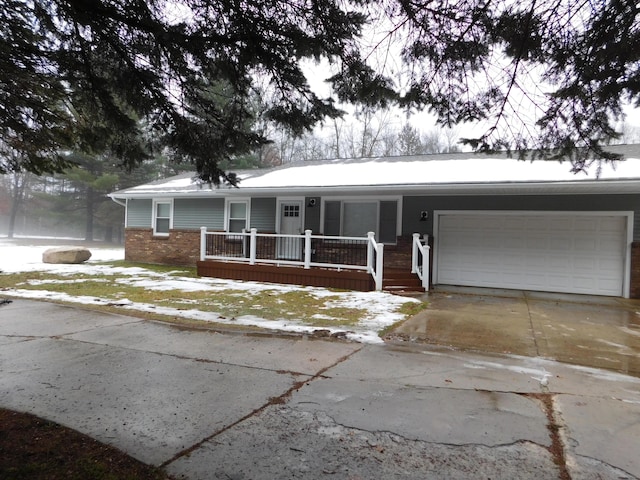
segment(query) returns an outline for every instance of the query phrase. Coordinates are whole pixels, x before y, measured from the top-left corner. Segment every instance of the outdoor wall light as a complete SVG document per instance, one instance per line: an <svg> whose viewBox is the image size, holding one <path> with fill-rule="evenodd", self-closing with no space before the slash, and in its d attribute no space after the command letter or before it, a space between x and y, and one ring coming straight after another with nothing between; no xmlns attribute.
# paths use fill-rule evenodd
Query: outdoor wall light
<svg viewBox="0 0 640 480"><path fill-rule="evenodd" d="M309 199L308 203L308 207L314 207L316 204L316 199L314 198L310 198L312 199Z"/></svg>
<svg viewBox="0 0 640 480"><path fill-rule="evenodd" d="M426 211L421 211L420 216L420 221L426 221L428 217L428 212Z"/></svg>

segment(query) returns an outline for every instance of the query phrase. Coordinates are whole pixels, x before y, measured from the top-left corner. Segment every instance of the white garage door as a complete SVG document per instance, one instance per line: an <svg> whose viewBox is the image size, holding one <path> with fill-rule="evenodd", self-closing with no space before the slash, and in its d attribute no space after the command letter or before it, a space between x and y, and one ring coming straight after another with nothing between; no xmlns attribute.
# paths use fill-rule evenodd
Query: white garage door
<svg viewBox="0 0 640 480"><path fill-rule="evenodd" d="M472 214L438 214L437 245L437 262L434 283L441 284L459 285L618 296L623 296L624 262L627 217L595 214L564 214L560 215L515 213L490 214L480 212Z"/></svg>

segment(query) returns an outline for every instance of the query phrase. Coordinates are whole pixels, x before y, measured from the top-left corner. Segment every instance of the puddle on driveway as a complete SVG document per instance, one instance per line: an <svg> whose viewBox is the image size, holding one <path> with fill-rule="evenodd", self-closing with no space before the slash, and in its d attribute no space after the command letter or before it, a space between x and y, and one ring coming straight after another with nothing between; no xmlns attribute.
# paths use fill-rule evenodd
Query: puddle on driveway
<svg viewBox="0 0 640 480"><path fill-rule="evenodd" d="M593 297L583 297L591 303L576 303L582 296L568 296L575 301L559 300L536 293L534 298L524 293L507 297L438 292L428 294L429 308L420 313L397 328L393 333L419 341L462 349L530 356L539 356L563 362L610 370L640 377L640 301L616 299L602 299L603 304L596 303Z"/></svg>
<svg viewBox="0 0 640 480"><path fill-rule="evenodd" d="M640 377L640 304L637 310L623 306L609 305L603 306L553 302L543 302L537 301L530 304L531 317L538 340L541 355L550 357L559 361L618 371Z"/></svg>

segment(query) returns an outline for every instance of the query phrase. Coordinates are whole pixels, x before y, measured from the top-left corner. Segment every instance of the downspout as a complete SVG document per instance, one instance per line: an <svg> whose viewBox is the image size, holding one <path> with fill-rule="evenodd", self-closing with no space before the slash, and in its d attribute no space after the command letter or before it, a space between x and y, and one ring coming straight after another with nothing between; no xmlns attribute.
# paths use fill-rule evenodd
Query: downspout
<svg viewBox="0 0 640 480"><path fill-rule="evenodd" d="M114 197L110 197L114 203L115 202L117 204L126 208L127 204L125 200L124 202L118 200L118 199Z"/></svg>

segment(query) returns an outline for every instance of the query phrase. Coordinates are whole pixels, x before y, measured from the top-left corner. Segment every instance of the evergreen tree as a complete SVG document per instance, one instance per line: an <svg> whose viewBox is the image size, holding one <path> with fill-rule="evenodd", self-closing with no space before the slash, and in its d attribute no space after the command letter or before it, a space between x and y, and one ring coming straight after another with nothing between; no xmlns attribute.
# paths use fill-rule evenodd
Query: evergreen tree
<svg viewBox="0 0 640 480"><path fill-rule="evenodd" d="M374 12L390 26L379 45L397 51L405 66L401 104L409 108L428 108L443 127L477 120L487 127L485 133L478 138L466 138L465 143L481 151L504 149L537 149L536 157L556 158L571 156L576 170L584 169L594 158L617 159L602 146L620 134L614 128L622 114L623 101L640 107L640 4L625 0L607 0L592 2L572 0L540 0L533 2L470 0L456 0L445 2L386 0ZM371 67L377 73L383 72L391 79L393 74L387 63ZM343 98L355 100L363 91L343 89Z"/></svg>
<svg viewBox="0 0 640 480"><path fill-rule="evenodd" d="M113 161L111 172L107 167L111 164L107 159L96 156L88 156L75 154L71 159L75 165L64 173L64 177L69 180L71 187L67 192L65 210L83 210L83 216L85 220L85 240L94 241L94 222L97 209L101 203L112 201L105 195L113 190L119 180L118 174L113 171Z"/></svg>
<svg viewBox="0 0 640 480"><path fill-rule="evenodd" d="M444 127L471 121L485 122L486 134L465 141L480 151L535 148L549 158L572 154L576 169L584 168L593 157L616 159L602 147L618 136L615 125L621 119L623 102L640 105L640 31L637 21L640 5L627 0L580 1L574 0L539 0L535 2L456 0L445 2L390 0L256 0L248 3L231 0L5 0L0 13L0 137L19 153L17 162L0 159L0 173L24 170L40 173L64 170L72 158L63 154L78 139L66 103L76 89L87 93L102 118L112 150L127 168L143 161L139 135L132 134L143 118L181 160L194 164L201 178L212 183L234 180L218 167L220 162L259 148L270 140L262 134L246 130L248 101L258 80L267 79L274 93L264 115L301 135L319 121L341 115L332 98L319 98L310 88L301 67L301 61L327 59L331 65L330 81L339 101L359 103L362 108L383 108L395 103L409 109L429 109ZM226 85L231 103L227 109L207 95L200 95L203 77ZM214 121L215 128L203 129L202 113ZM377 35L374 42L362 42L361 36Z"/></svg>
<svg viewBox="0 0 640 480"><path fill-rule="evenodd" d="M339 113L330 100L317 97L310 89L298 62L301 58L339 57L352 50L351 42L365 20L362 14L344 9L334 0L257 0L253 2L237 2L233 0L179 0L169 3L158 0L92 0L81 2L70 0L6 0L0 12L0 107L0 134L9 145L23 153L20 164L0 162L0 173L25 169L39 173L60 171L69 166L71 158L62 154L77 138L69 138L74 124L63 104L74 91L84 91L93 101L95 110L99 111L111 142L110 148L126 167L134 167L140 160L141 145L129 133L136 128L138 119L146 118L153 131L159 132L179 159L193 163L202 179L214 183L233 180L218 168L218 163L266 143L269 139L246 133L244 102L250 96L255 73L265 75L279 95L265 114L271 119L282 123L300 133L310 128L319 120ZM203 78L214 79L229 86L228 96L237 100L230 109L222 108L213 98L199 94ZM206 138L214 129L204 131L199 112L206 112L208 119L215 119L215 135Z"/></svg>
<svg viewBox="0 0 640 480"><path fill-rule="evenodd" d="M408 122L404 124L397 137L399 155L415 155L425 153L423 144L420 138L420 134L418 130L410 125Z"/></svg>

